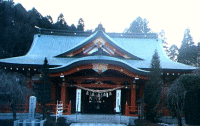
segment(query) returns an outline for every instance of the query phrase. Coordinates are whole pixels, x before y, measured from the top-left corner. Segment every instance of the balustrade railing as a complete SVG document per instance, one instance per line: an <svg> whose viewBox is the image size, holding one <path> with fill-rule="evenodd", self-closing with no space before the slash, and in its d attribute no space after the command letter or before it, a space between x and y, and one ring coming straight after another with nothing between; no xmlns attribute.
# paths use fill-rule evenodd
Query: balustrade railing
<svg viewBox="0 0 200 126"><path fill-rule="evenodd" d="M138 116L138 106L128 106L128 104L126 104L125 107L125 115L128 116Z"/></svg>
<svg viewBox="0 0 200 126"><path fill-rule="evenodd" d="M11 113L12 112L12 108L10 104L11 103L6 103L8 104L1 104L0 111L2 113ZM16 111L17 113L21 113L25 111L25 109L26 105L24 104L16 104Z"/></svg>
<svg viewBox="0 0 200 126"><path fill-rule="evenodd" d="M10 104L11 103L6 103L8 104L1 104L0 107L0 113L12 113L12 108ZM27 107L26 109L27 105L25 104L17 104L16 107L16 112L19 113L28 113L27 109L26 111ZM46 108L45 106L46 112L48 112L50 114L55 114L56 112L56 104L46 104ZM65 114L70 115L71 113L71 101L69 104L65 104L63 110L63 114ZM36 105L36 113L42 113L42 105L38 103Z"/></svg>

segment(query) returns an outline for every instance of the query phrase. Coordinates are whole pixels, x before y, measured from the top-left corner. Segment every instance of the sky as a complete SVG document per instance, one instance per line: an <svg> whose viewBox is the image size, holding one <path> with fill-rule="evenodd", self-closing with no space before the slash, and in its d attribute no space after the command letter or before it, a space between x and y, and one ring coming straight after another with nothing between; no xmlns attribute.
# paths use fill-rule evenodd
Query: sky
<svg viewBox="0 0 200 126"><path fill-rule="evenodd" d="M199 16L200 8L199 10L200 0L14 0L15 4L20 3L24 6L27 11L32 9L34 7L44 16L51 15L55 23L60 13L63 13L65 19L68 25L74 24L77 25L80 18L84 19L85 30L93 30L101 23L107 32L113 32L120 33L124 31L124 29L129 27L132 21L136 19L139 16L145 18L149 21L149 26L153 32L159 33L163 29L165 32L165 36L170 47L172 44L176 44L179 48L183 39L184 32L186 28L190 28L191 34L195 43L200 42L200 14Z"/></svg>

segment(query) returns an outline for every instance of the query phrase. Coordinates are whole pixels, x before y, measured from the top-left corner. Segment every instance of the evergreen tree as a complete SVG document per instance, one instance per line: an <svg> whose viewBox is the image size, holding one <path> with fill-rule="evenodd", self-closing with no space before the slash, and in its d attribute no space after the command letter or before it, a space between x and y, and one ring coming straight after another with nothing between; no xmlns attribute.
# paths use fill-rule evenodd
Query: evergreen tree
<svg viewBox="0 0 200 126"><path fill-rule="evenodd" d="M154 122L156 121L157 113L159 108L159 104L161 99L161 90L163 82L161 78L161 70L159 57L156 49L155 52L152 58L151 63L149 76L149 80L145 86L144 99L145 104L146 104L145 108L146 112L146 119L151 121Z"/></svg>
<svg viewBox="0 0 200 126"><path fill-rule="evenodd" d="M196 61L197 57L197 48L194 44L192 36L190 34L190 30L191 29L187 28L184 33L184 38L183 38L181 46L179 50L178 61L179 62L190 65L196 64L197 60Z"/></svg>
<svg viewBox="0 0 200 126"><path fill-rule="evenodd" d="M125 33L150 33L151 29L148 27L148 23L150 23L146 20L148 19L142 19L141 17L137 17L136 20L133 21L128 29L125 29Z"/></svg>
<svg viewBox="0 0 200 126"><path fill-rule="evenodd" d="M41 83L40 85L37 85L38 87L35 92L36 92L36 96L38 101L42 104L43 118L43 119L45 118L45 114L47 110L46 109L46 104L51 102L51 84L49 74L49 67L47 59L45 57L44 63L42 67L41 78L40 77Z"/></svg>
<svg viewBox="0 0 200 126"><path fill-rule="evenodd" d="M169 58L174 61L177 61L178 52L178 48L174 43L169 49Z"/></svg>
<svg viewBox="0 0 200 126"><path fill-rule="evenodd" d="M69 30L69 26L68 26L66 21L65 20L64 15L62 13L58 16L57 21L54 25L55 30L56 29L63 30Z"/></svg>
<svg viewBox="0 0 200 126"><path fill-rule="evenodd" d="M40 20L42 20L43 16L33 7L32 9L28 11L30 24L32 25L32 27L38 26L39 28L40 26Z"/></svg>
<svg viewBox="0 0 200 126"><path fill-rule="evenodd" d="M165 36L165 31L163 30L162 29L160 33L159 31L159 38L162 39L162 42L165 53L166 51L167 56L169 56L169 51L168 47L167 38Z"/></svg>
<svg viewBox="0 0 200 126"><path fill-rule="evenodd" d="M41 28L52 29L53 27L53 21L51 16L49 15L48 15L45 17L44 17L34 8L31 9L33 10L28 11L29 15L29 22L32 28L35 28L35 25L36 26ZM36 33L36 29L35 29L35 33Z"/></svg>
<svg viewBox="0 0 200 126"><path fill-rule="evenodd" d="M71 32L72 31L76 31L77 30L75 25L73 23L70 27Z"/></svg>
<svg viewBox="0 0 200 126"><path fill-rule="evenodd" d="M84 22L82 18L80 18L78 22L77 29L79 31L84 31Z"/></svg>
<svg viewBox="0 0 200 126"><path fill-rule="evenodd" d="M153 82L161 84L162 81L161 76L161 71L162 73L161 69L159 56L157 50L155 50L155 52L152 58L151 63L149 77L150 81Z"/></svg>
<svg viewBox="0 0 200 126"><path fill-rule="evenodd" d="M46 16L46 17L51 24L53 24L53 20L51 16L49 15Z"/></svg>

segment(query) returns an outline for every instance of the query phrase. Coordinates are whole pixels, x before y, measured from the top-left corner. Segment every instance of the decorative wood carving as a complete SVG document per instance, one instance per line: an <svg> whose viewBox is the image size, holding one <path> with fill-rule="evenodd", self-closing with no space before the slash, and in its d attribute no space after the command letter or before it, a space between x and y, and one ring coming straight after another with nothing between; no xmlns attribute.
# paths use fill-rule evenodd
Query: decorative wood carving
<svg viewBox="0 0 200 126"><path fill-rule="evenodd" d="M93 69L98 70L98 73L101 74L102 72L107 70L108 68L108 64L96 63L95 64L91 64L93 65Z"/></svg>
<svg viewBox="0 0 200 126"><path fill-rule="evenodd" d="M103 85L104 83L100 81L99 81L94 84L98 84Z"/></svg>
<svg viewBox="0 0 200 126"><path fill-rule="evenodd" d="M99 37L93 41L95 43L93 44L98 44L100 46L105 45L106 42L103 38Z"/></svg>

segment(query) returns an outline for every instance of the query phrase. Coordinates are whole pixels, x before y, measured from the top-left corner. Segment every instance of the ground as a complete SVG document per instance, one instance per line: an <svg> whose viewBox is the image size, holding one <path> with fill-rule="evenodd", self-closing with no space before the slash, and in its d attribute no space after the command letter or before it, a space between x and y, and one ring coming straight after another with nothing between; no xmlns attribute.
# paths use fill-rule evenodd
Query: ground
<svg viewBox="0 0 200 126"><path fill-rule="evenodd" d="M13 124L14 120L0 120L0 126L13 126Z"/></svg>
<svg viewBox="0 0 200 126"><path fill-rule="evenodd" d="M135 122L136 126L162 126L162 125L150 122L151 121L145 120L135 120Z"/></svg>
<svg viewBox="0 0 200 126"><path fill-rule="evenodd" d="M144 120L142 120L138 121L138 120L134 123L138 124L134 126L164 126L159 124L148 122L150 121ZM0 126L13 126L13 124L14 120L0 120ZM55 119L52 118L47 121L49 122L45 122L44 126L55 125ZM66 120L62 119L57 122L59 123L60 121L60 124L56 124L59 126L68 126L71 124L65 124L62 122L66 122L64 121Z"/></svg>

